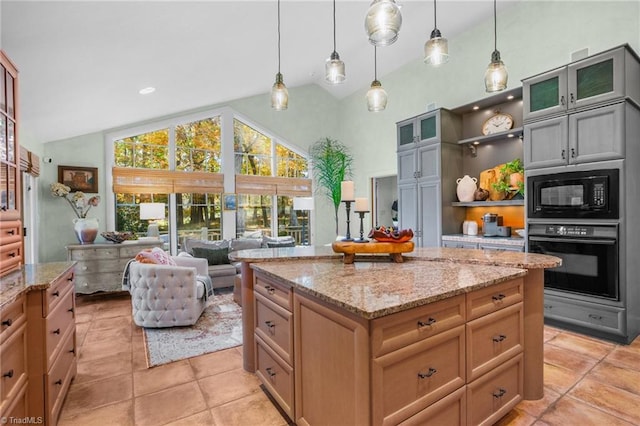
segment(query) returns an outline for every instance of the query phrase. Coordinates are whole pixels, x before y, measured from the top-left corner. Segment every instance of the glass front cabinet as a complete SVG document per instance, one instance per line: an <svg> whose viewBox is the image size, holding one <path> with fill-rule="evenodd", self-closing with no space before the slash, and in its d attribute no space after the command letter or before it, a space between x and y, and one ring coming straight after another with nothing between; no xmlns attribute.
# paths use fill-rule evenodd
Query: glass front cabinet
<svg viewBox="0 0 640 426"><path fill-rule="evenodd" d="M397 123L397 131L398 151L415 148L418 145L438 142L440 138L439 129L439 115L437 110Z"/></svg>
<svg viewBox="0 0 640 426"><path fill-rule="evenodd" d="M633 99L636 103L640 103L640 88L636 80L640 69L639 57L626 45L618 47L553 70L523 80L523 117L525 121L529 121L549 116L568 112L572 110L626 97Z"/></svg>

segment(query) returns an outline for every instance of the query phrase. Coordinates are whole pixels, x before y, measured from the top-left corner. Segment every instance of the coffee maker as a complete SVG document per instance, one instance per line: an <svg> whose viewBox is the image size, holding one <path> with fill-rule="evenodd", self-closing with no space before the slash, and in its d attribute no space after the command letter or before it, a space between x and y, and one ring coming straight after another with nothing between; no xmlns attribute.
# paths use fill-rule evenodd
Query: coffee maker
<svg viewBox="0 0 640 426"><path fill-rule="evenodd" d="M494 213L487 213L482 217L483 225L483 236L499 236L499 227L502 227L503 221L503 217L498 215Z"/></svg>

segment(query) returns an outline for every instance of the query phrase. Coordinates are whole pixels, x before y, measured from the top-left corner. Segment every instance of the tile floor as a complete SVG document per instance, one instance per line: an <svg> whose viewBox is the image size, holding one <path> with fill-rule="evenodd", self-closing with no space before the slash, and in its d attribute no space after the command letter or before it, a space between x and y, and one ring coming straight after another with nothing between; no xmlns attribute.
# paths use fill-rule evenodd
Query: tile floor
<svg viewBox="0 0 640 426"><path fill-rule="evenodd" d="M59 425L141 426L174 425L287 425L286 421L261 389L257 377L243 371L241 347L234 348L149 369L146 368L142 332L131 320L130 301L128 295L107 296L79 296L77 300L77 341L79 349L78 373L72 384L61 413ZM552 328L545 327L545 397L540 401L523 401L497 424L503 426L586 425L640 425L640 337L627 347Z"/></svg>

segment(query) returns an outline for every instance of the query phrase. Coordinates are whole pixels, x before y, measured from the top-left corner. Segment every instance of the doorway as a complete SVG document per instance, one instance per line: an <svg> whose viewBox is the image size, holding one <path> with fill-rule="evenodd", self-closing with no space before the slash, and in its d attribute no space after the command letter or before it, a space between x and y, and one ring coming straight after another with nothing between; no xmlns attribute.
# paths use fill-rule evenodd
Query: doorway
<svg viewBox="0 0 640 426"><path fill-rule="evenodd" d="M371 187L373 191L372 197L373 201L373 214L372 221L375 227L381 226L390 227L397 227L397 175L391 176L373 177Z"/></svg>

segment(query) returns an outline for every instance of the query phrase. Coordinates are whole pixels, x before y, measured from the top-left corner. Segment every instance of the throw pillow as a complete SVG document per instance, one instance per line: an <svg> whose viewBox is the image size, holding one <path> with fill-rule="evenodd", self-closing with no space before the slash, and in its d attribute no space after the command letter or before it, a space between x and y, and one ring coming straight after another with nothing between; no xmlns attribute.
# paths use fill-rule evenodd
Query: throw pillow
<svg viewBox="0 0 640 426"><path fill-rule="evenodd" d="M213 248L193 247L193 253L195 257L207 259L208 265L212 265L229 264L230 262L228 257L229 249L225 247L223 248Z"/></svg>
<svg viewBox="0 0 640 426"><path fill-rule="evenodd" d="M256 239L248 238L246 239L243 238L239 239L235 239L231 241L229 251L233 251L262 248L262 239Z"/></svg>
<svg viewBox="0 0 640 426"><path fill-rule="evenodd" d="M295 241L284 241L282 242L267 242L267 247L272 248L291 247L295 247Z"/></svg>
<svg viewBox="0 0 640 426"><path fill-rule="evenodd" d="M157 264L170 265L175 266L176 264L169 254L160 248L158 247L153 247L151 250L147 249L140 252L136 255L136 260L141 263L146 263Z"/></svg>

